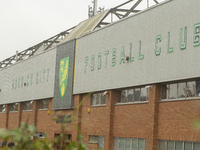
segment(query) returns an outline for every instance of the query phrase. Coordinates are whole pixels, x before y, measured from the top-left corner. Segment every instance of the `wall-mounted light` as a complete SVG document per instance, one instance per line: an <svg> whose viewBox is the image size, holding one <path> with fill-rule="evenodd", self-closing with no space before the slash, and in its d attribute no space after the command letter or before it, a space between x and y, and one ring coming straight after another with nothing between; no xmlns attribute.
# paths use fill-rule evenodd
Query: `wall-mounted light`
<svg viewBox="0 0 200 150"><path fill-rule="evenodd" d="M34 103L32 102L34 101L30 101L30 104Z"/></svg>
<svg viewBox="0 0 200 150"><path fill-rule="evenodd" d="M103 96L105 96L110 93L108 91L104 91L106 92L103 92Z"/></svg>
<svg viewBox="0 0 200 150"><path fill-rule="evenodd" d="M91 108L88 108L88 112L89 114L91 110L89 109Z"/></svg>
<svg viewBox="0 0 200 150"><path fill-rule="evenodd" d="M26 86L26 83L24 83L24 86Z"/></svg>

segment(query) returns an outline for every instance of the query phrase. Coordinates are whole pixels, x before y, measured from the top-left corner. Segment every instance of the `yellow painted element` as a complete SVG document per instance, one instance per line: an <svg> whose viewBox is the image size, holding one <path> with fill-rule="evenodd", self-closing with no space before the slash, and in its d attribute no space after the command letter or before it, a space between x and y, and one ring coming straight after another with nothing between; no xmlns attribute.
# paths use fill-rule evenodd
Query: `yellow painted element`
<svg viewBox="0 0 200 150"><path fill-rule="evenodd" d="M60 86L65 79L66 79L68 71L68 62L69 64L68 59L66 62L65 69L62 67L59 69L62 70L64 69L64 72L62 78L60 82ZM61 62L62 64L62 61ZM64 64L64 61L63 62ZM63 85L62 84L62 86L63 86Z"/></svg>
<svg viewBox="0 0 200 150"><path fill-rule="evenodd" d="M89 109L91 108L88 108L88 112L89 114L91 110Z"/></svg>
<svg viewBox="0 0 200 150"><path fill-rule="evenodd" d="M73 82L73 95L74 93L74 89L75 77L75 73L76 59L76 54L77 44L77 40L75 40L75 51L74 64L74 69Z"/></svg>
<svg viewBox="0 0 200 150"><path fill-rule="evenodd" d="M63 83L61 87L61 95L64 96L65 92L65 84Z"/></svg>
<svg viewBox="0 0 200 150"><path fill-rule="evenodd" d="M48 111L48 116L50 113L50 111Z"/></svg>

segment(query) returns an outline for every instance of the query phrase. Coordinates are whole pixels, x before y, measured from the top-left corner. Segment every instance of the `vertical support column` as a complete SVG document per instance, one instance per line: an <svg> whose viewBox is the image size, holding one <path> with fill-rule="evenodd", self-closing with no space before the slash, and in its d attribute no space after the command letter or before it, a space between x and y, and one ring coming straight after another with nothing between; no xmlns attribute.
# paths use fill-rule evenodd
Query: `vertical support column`
<svg viewBox="0 0 200 150"><path fill-rule="evenodd" d="M33 122L36 127L37 125L37 113L38 107L37 103L39 103L37 101L33 101Z"/></svg>
<svg viewBox="0 0 200 150"><path fill-rule="evenodd" d="M150 119L149 123L150 121L149 127L150 125L149 129L150 129L148 138L147 139L147 143L146 150L158 150L158 141L157 137L158 127L158 102L160 99L160 85L158 84L154 84L153 87L149 88L149 107Z"/></svg>
<svg viewBox="0 0 200 150"><path fill-rule="evenodd" d="M21 103L19 103L18 106L18 126L19 128L21 124L21 120L22 110L23 104Z"/></svg>
<svg viewBox="0 0 200 150"><path fill-rule="evenodd" d="M115 96L115 92L110 90L109 93L110 94L107 94L106 108L107 106L108 108L108 113L107 111L108 119L108 126L107 128L108 130L104 140L104 149L107 150L112 150L113 148L113 118L114 110Z"/></svg>
<svg viewBox="0 0 200 150"><path fill-rule="evenodd" d="M80 95L75 95L74 98L74 106L76 110L75 111L73 116L72 117L72 122L76 125L76 129L75 127L74 130L72 133L72 141L76 141L78 140L77 137L80 133L79 132L81 129L81 119L82 103L82 96Z"/></svg>
<svg viewBox="0 0 200 150"><path fill-rule="evenodd" d="M54 127L54 122L55 120L53 118L54 115L56 115L56 111L53 111L53 99L54 101L53 97L49 102L49 108L48 106L49 115L53 117L51 119L53 120L50 122L52 127L49 132L50 132L50 135L47 137L50 139L54 139L55 137L55 133L54 129L53 125Z"/></svg>
<svg viewBox="0 0 200 150"><path fill-rule="evenodd" d="M8 129L8 125L9 115L9 103L8 105L7 103L6 108L5 114L6 112L5 116L6 114L6 119L5 128Z"/></svg>

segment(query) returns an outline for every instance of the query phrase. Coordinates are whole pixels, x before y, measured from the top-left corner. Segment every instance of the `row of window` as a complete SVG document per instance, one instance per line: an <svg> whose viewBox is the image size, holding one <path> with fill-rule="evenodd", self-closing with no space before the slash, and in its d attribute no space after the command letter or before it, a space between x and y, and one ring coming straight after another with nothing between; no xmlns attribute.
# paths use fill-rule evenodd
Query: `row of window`
<svg viewBox="0 0 200 150"><path fill-rule="evenodd" d="M185 81L167 84L162 84L161 89L161 100L175 99L179 98L183 99L196 97L200 97L200 80L195 80L197 81ZM126 89L118 90L116 92L115 98L116 104L131 103L143 102L148 101L148 94L149 96L148 88L142 87L138 87L140 88L130 88ZM104 92L100 92L98 93L94 93L92 96L92 106L105 105L106 103L106 94L102 93Z"/></svg>
<svg viewBox="0 0 200 150"><path fill-rule="evenodd" d="M160 140L159 143L159 150L200 150L200 143L195 142L181 141L172 141Z"/></svg>
<svg viewBox="0 0 200 150"><path fill-rule="evenodd" d="M146 139L142 139L128 138L123 138L118 137L114 138L114 150L146 150Z"/></svg>
<svg viewBox="0 0 200 150"><path fill-rule="evenodd" d="M163 84L161 88L161 100L166 99L170 99L185 98L196 97L200 97L200 81L198 80L196 81L188 81L175 83L167 84Z"/></svg>
<svg viewBox="0 0 200 150"><path fill-rule="evenodd" d="M49 103L50 100L48 99L43 99L45 100L41 100L37 101L38 107L39 110L46 109L48 109ZM33 108L33 101L28 101L26 102L22 102L22 110L25 111L32 110ZM12 112L18 111L18 103L11 103L13 104L7 104L9 105L8 108L9 106L9 111ZM6 106L4 105L0 105L0 112L5 112L6 110Z"/></svg>
<svg viewBox="0 0 200 150"><path fill-rule="evenodd" d="M115 137L114 140L114 150L146 150L146 139L128 138ZM157 150L200 150L200 143L196 142L182 141L175 141L159 140L159 149ZM104 137L102 136L96 136L90 135L89 138L89 143L97 143L100 149L101 148L103 150L104 148Z"/></svg>
<svg viewBox="0 0 200 150"><path fill-rule="evenodd" d="M116 104L123 103L130 103L143 102L148 101L148 88L142 87L138 87L140 88L131 88L127 89L119 90L116 91L116 95L115 98ZM106 92L100 92L92 94L92 106L101 106L106 104Z"/></svg>

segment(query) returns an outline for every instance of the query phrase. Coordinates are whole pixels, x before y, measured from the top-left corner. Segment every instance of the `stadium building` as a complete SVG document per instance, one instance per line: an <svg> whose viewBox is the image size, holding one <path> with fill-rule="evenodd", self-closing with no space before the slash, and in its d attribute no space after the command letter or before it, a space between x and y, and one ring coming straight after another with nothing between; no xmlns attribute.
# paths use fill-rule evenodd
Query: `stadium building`
<svg viewBox="0 0 200 150"><path fill-rule="evenodd" d="M20 122L26 122L28 117L28 123L36 125L38 130L38 134L41 138L47 133L47 138L52 139L61 133L60 124L64 121L67 126L65 134L72 141L76 141L80 130L89 149L102 148L106 150L200 150L200 133L194 126L194 121L200 118L200 70L197 65L200 60L200 19L198 13L200 9L200 0L169 0L159 3L153 0L158 4L139 12L135 9L142 0L137 0L129 11L120 9L120 5L112 9L104 11L82 22L76 26L5 60L0 63L0 127L11 130L20 126ZM102 21L112 13L121 19L112 23L106 23ZM127 12L120 16L118 10ZM133 11L138 13L130 15ZM54 120L55 115L59 120Z"/></svg>

